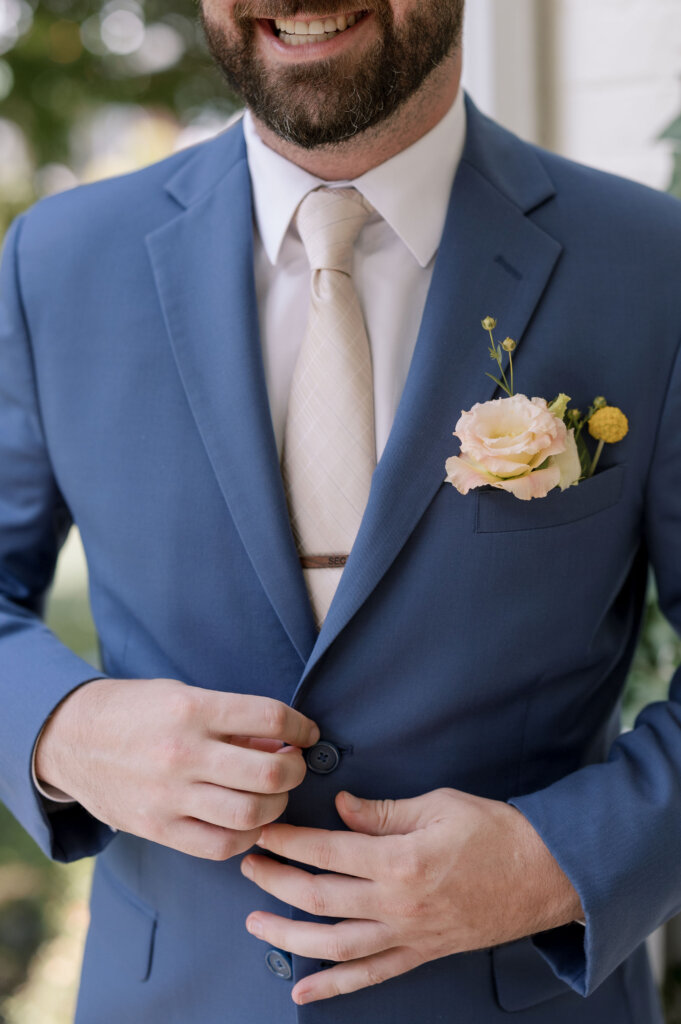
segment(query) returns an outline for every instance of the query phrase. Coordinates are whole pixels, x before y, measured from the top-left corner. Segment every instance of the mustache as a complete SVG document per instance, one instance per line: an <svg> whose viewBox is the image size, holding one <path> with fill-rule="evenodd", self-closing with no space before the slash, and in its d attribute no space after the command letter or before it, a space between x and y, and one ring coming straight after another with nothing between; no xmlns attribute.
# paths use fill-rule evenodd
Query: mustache
<svg viewBox="0 0 681 1024"><path fill-rule="evenodd" d="M346 0L290 0L240 0L233 8L234 17L237 21L258 19L293 18L297 15L303 18L314 16L331 16L339 14L366 12L383 8L388 5L388 0L375 0L370 6L365 3L361 6L351 7L352 0L345 6Z"/></svg>

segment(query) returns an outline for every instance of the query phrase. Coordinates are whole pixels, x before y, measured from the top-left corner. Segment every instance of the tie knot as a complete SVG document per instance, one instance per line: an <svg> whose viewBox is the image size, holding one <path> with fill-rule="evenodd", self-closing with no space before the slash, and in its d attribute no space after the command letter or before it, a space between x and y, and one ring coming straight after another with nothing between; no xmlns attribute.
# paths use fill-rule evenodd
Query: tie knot
<svg viewBox="0 0 681 1024"><path fill-rule="evenodd" d="M371 204L354 188L331 189L319 188L309 193L301 203L296 216L296 223L312 270L338 270L350 275L352 269L353 247L361 229L373 210Z"/></svg>

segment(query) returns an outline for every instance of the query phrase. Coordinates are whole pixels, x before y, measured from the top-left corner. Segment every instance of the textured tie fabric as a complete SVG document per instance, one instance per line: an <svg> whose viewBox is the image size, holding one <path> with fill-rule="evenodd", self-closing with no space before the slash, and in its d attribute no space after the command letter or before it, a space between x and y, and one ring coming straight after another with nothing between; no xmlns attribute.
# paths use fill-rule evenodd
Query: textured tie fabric
<svg viewBox="0 0 681 1024"><path fill-rule="evenodd" d="M318 628L324 621L342 573L343 560L352 548L367 501L376 460L371 356L365 324L351 276L354 244L373 207L354 189L321 189L309 193L299 207L296 222L312 270L310 306L306 331L294 371L282 450L282 470L293 531L303 563L303 571ZM338 557L340 567L306 568L304 563L314 556Z"/></svg>

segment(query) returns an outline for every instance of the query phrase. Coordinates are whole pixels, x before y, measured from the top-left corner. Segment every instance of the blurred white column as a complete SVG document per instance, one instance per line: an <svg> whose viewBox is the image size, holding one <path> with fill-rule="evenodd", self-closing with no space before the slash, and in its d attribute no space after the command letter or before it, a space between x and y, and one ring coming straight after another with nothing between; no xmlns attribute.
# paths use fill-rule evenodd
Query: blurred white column
<svg viewBox="0 0 681 1024"><path fill-rule="evenodd" d="M540 142L540 44L541 24L538 14L538 0L467 0L464 33L464 61L463 84L477 105L485 112L527 140Z"/></svg>

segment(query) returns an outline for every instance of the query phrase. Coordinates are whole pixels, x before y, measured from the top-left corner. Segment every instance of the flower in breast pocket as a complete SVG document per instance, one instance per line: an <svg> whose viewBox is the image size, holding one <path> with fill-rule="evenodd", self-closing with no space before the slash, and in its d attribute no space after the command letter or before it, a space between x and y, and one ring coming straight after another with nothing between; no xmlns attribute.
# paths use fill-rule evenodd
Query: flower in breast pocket
<svg viewBox="0 0 681 1024"><path fill-rule="evenodd" d="M556 487L564 490L593 474L604 444L621 440L628 432L628 422L621 410L607 405L604 398L596 398L584 417L578 410L568 409L570 397L562 393L550 404L543 398L513 394L513 353L516 343L508 337L500 346L494 342L493 332L497 325L491 316L481 322L491 339L490 355L499 365L499 377L488 374L508 396L477 404L462 413L453 432L460 442L460 452L446 461L446 480L463 494L484 485L508 491L522 500L545 496ZM594 456L590 456L582 431L587 424L591 435L600 441ZM503 367L503 351L509 354L508 375Z"/></svg>

